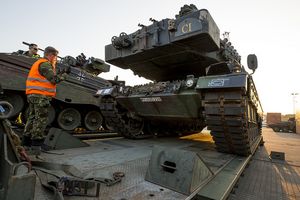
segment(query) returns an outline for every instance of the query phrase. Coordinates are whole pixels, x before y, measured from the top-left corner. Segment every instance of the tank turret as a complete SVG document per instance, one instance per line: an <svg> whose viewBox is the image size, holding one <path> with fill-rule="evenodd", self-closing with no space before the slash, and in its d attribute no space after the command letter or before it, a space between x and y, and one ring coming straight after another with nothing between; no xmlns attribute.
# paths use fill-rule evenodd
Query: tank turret
<svg viewBox="0 0 300 200"><path fill-rule="evenodd" d="M113 36L112 44L105 46L105 57L106 61L124 69L130 69L136 74L151 80L160 81L183 79L190 74L197 76L202 76L206 75L207 67L213 64L229 61L233 63L240 62L240 56L231 44L226 38L222 40L220 38L220 31L210 14L206 9L197 10L194 5L190 6L183 6L178 16L174 19L164 19L160 21L152 20L152 24L148 26L142 26L142 28L133 33L128 35L123 32L119 37ZM126 40L130 41L130 45L123 46L114 44L116 40L118 41L125 37L126 34ZM233 71L232 67L228 66L230 71Z"/></svg>
<svg viewBox="0 0 300 200"><path fill-rule="evenodd" d="M96 76L103 72L109 72L110 70L110 65L107 64L102 60L101 59L92 57L88 58L82 53L80 55L75 58L71 56L66 56L61 59L60 63L71 66L79 68L83 70Z"/></svg>

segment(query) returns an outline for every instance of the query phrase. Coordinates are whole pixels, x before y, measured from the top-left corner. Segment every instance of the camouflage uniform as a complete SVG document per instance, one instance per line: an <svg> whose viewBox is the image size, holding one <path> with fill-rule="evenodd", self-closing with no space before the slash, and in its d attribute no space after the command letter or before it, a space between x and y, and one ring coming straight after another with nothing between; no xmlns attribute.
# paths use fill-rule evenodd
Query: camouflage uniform
<svg viewBox="0 0 300 200"><path fill-rule="evenodd" d="M44 137L44 132L47 125L48 117L48 110L50 106L50 104L51 98L42 95L36 94L32 94L27 96L27 100L29 104L29 115L26 124L24 132L24 136L31 137L31 139L43 139Z"/></svg>
<svg viewBox="0 0 300 200"><path fill-rule="evenodd" d="M45 138L45 134L44 133L47 125L48 117L48 110L50 106L51 97L46 96L38 94L31 94L27 96L27 100L29 104L29 116L25 126L24 132L24 136L30 137L33 140L40 140ZM49 81L54 84L56 84L64 80L65 78L65 74L59 75L57 75L53 72L51 64L48 62L44 62L46 63L42 63L39 67L39 73L43 76Z"/></svg>

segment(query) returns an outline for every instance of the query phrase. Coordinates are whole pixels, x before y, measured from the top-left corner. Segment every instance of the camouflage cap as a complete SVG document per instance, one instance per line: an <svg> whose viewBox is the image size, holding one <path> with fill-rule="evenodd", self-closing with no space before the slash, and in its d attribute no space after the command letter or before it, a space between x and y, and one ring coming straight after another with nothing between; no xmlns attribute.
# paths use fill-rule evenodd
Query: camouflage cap
<svg viewBox="0 0 300 200"><path fill-rule="evenodd" d="M46 55L52 54L57 55L59 54L57 53L59 53L57 49L56 49L53 47L49 46L45 48L44 53Z"/></svg>

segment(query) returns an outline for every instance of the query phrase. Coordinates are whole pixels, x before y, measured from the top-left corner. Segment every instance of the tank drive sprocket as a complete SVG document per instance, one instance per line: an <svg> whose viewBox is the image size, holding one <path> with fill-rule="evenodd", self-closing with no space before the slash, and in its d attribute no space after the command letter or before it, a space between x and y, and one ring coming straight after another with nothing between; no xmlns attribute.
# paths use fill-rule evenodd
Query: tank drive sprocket
<svg viewBox="0 0 300 200"><path fill-rule="evenodd" d="M144 127L144 120L140 118L129 116L127 114L128 112L121 107L116 101L113 97L105 97L101 99L101 103L100 110L106 121L106 123L109 127L113 127L114 130L119 133L123 135L124 137L132 139L140 139L150 137L152 136L150 135L143 131Z"/></svg>

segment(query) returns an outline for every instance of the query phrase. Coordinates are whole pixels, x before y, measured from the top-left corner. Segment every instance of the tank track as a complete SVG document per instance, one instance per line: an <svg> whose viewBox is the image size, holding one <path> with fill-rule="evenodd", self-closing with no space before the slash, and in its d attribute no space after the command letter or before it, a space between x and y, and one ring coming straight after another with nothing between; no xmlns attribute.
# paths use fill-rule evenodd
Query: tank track
<svg viewBox="0 0 300 200"><path fill-rule="evenodd" d="M106 123L108 126L113 128L116 132L121 134L122 135L127 138L134 139L140 139L149 137L152 136L145 133L144 133L143 129L144 125L144 121L139 121L139 119L137 119L126 116L126 110L124 110L117 104L116 100L112 97L103 97L101 100L100 110L105 119Z"/></svg>
<svg viewBox="0 0 300 200"><path fill-rule="evenodd" d="M243 156L248 156L254 152L257 145L261 140L261 120L257 113L256 108L247 97L242 89L240 90L216 90L205 92L205 99L204 103L205 111L206 123L215 142L216 148L219 152L231 153Z"/></svg>

